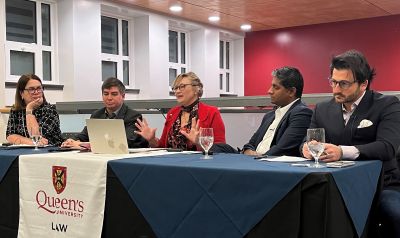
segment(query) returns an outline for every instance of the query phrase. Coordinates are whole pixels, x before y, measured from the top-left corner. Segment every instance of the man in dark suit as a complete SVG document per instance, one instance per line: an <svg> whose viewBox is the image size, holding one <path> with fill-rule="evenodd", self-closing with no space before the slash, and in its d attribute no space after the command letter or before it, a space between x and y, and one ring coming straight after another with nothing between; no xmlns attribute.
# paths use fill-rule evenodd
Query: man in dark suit
<svg viewBox="0 0 400 238"><path fill-rule="evenodd" d="M136 111L131 109L126 105L124 104L125 94L125 87L123 83L116 78L111 77L105 80L102 85L102 97L105 107L102 108L92 113L91 118L96 119L123 119L124 121L126 135L129 148L133 148L148 147L148 142L143 137L133 132L138 129L136 128L135 123L138 118L142 120L142 115ZM86 125L80 134L78 134L72 138L67 139L61 146L68 147L79 147L81 142L88 142L89 138Z"/></svg>
<svg viewBox="0 0 400 238"><path fill-rule="evenodd" d="M268 113L264 117L260 126L247 144L244 145L243 152L245 154L258 156L259 155L299 155L298 147L302 142L310 123L312 112L301 100L303 89L303 78L298 69L291 67L283 67L272 71L272 84L268 92L271 98L271 102L277 106L276 110Z"/></svg>
<svg viewBox="0 0 400 238"><path fill-rule="evenodd" d="M359 52L351 50L333 58L330 67L331 76L329 82L333 90L333 99L317 104L312 118L310 128L324 128L326 140L324 155L319 160L326 162L336 161L341 159L352 160L379 160L383 161L384 181L383 189L379 198L378 207L384 233L384 237L400 237L400 192L400 178L399 165L395 158L395 153L400 144L400 102L395 96L385 96L369 89L372 80L375 75L375 70L371 69L365 57ZM307 158L312 158L305 143L302 149L303 155Z"/></svg>

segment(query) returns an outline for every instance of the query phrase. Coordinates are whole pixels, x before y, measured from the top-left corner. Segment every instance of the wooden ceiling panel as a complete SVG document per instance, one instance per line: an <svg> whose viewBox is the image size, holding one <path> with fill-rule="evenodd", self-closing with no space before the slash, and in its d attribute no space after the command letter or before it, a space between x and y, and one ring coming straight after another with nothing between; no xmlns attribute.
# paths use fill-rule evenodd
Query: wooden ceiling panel
<svg viewBox="0 0 400 238"><path fill-rule="evenodd" d="M304 0L300 1L292 2L291 7L287 7L289 1L285 0L280 3L268 3L246 6L246 9L236 8L231 8L230 12L234 15L246 14L251 22L256 22L271 26L275 28L281 28L295 26L340 21L388 15L385 11L370 4L363 1L355 0L349 0L345 3L340 1L321 2L316 0L312 1L308 1ZM318 8L318 12L314 10Z"/></svg>
<svg viewBox="0 0 400 238"><path fill-rule="evenodd" d="M321 0L208 0L186 0L182 1L170 0L109 0L111 1L125 4L132 7L137 6L153 11L197 22L214 25L222 28L239 31L241 23L250 23L252 26L252 31L255 31L313 24L367 18L396 14L400 14L400 0L337 0L333 1ZM183 11L179 13L173 13L169 11L169 7L174 3L178 3L183 7ZM212 15L219 15L221 19L219 23L210 23L207 18Z"/></svg>
<svg viewBox="0 0 400 238"><path fill-rule="evenodd" d="M398 0L369 0L369 2L370 2L378 7L379 7L384 10L392 14L400 14L400 1Z"/></svg>
<svg viewBox="0 0 400 238"><path fill-rule="evenodd" d="M159 12L172 16L210 25L225 29L236 31L240 31L240 25L244 23L251 23L253 29L260 30L267 29L271 29L274 27L265 25L260 23L244 21L243 17L238 17L234 15L226 14L222 12L215 11L209 8L199 7L186 2L180 2L180 4L183 8L183 11L178 13L173 13L169 11L169 6L175 3L175 1L155 0L151 1L137 0L113 0L113 2L119 2L124 4L133 6L131 2L135 2L135 6L138 6L152 11ZM221 20L216 23L212 23L208 21L208 17L212 15L216 15L220 16Z"/></svg>
<svg viewBox="0 0 400 238"><path fill-rule="evenodd" d="M261 4L265 3L266 1L267 0L229 0L231 1L225 0L215 0L211 1L205 0L186 0L182 1L190 4L200 6L206 8L211 8L218 11L224 9L228 9L233 6L239 7L241 6L243 7L248 5ZM269 0L268 2L278 2L281 0Z"/></svg>

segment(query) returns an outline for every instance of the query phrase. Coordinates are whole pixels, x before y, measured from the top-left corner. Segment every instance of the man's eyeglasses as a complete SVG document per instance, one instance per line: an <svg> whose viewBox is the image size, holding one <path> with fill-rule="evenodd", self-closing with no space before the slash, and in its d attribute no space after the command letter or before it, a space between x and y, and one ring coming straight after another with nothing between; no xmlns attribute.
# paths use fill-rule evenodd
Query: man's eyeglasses
<svg viewBox="0 0 400 238"><path fill-rule="evenodd" d="M29 92L31 94L38 93L42 93L44 89L42 88L44 87L39 87L35 88L31 87L33 88L29 88L23 89Z"/></svg>
<svg viewBox="0 0 400 238"><path fill-rule="evenodd" d="M196 86L198 85L190 84L180 84L172 88L172 91L175 92L179 89L181 91L183 91L186 87L187 86L189 85Z"/></svg>
<svg viewBox="0 0 400 238"><path fill-rule="evenodd" d="M338 84L341 89L348 89L351 85L355 83L355 82L356 81L352 82L345 80L337 81L331 78L329 78L329 83L332 88L335 88Z"/></svg>

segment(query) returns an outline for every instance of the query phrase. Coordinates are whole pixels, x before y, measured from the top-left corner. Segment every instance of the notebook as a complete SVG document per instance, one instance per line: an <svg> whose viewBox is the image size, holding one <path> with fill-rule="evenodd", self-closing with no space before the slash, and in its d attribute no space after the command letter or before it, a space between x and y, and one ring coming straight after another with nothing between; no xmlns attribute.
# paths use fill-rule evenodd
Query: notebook
<svg viewBox="0 0 400 238"><path fill-rule="evenodd" d="M86 119L86 123L92 152L102 154L128 154L128 150L127 139L125 131L124 123L122 119Z"/></svg>

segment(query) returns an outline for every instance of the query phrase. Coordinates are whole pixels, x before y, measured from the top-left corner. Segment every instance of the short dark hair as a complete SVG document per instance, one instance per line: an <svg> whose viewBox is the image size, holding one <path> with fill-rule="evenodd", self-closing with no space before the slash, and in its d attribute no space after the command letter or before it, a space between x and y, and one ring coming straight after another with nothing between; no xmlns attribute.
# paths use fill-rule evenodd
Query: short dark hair
<svg viewBox="0 0 400 238"><path fill-rule="evenodd" d="M102 85L102 91L103 93L104 89L110 89L112 87L118 87L119 91L121 94L125 94L125 85L118 79L114 77L110 77L105 80L104 81Z"/></svg>
<svg viewBox="0 0 400 238"><path fill-rule="evenodd" d="M346 69L351 70L353 75L354 80L360 84L368 80L367 90L369 90L370 85L373 79L376 74L375 69L370 67L365 57L361 52L354 50L350 50L338 55L333 57L331 62L330 69L330 73L332 77L333 69L341 70Z"/></svg>
<svg viewBox="0 0 400 238"><path fill-rule="evenodd" d="M272 76L277 78L282 86L288 89L293 88L297 89L296 90L296 96L297 98L301 98L304 86L303 77L299 70L296 68L288 66L284 66L284 67L279 68L272 71Z"/></svg>
<svg viewBox="0 0 400 238"><path fill-rule="evenodd" d="M42 81L37 75L33 74L23 74L25 75L21 75L18 81L16 86L15 101L13 108L13 109L17 110L21 110L25 108L26 106L26 104L21 95L24 91L27 84L30 80L35 80L39 81L43 89ZM43 98L43 103L47 103L46 99L43 92L42 94Z"/></svg>

